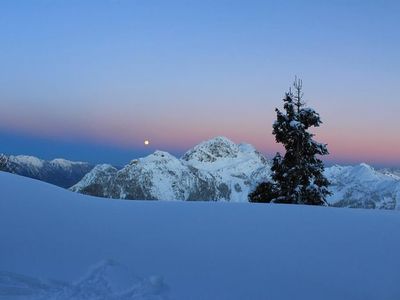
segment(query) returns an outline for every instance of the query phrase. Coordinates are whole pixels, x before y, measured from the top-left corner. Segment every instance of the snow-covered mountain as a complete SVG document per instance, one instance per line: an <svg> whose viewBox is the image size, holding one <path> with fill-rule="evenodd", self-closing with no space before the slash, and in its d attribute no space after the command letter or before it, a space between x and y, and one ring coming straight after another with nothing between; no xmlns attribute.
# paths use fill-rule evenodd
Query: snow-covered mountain
<svg viewBox="0 0 400 300"><path fill-rule="evenodd" d="M144 199L148 200L155 199L182 200L226 200L239 202L247 201L247 195L257 184L269 177L269 164L266 158L254 149L251 145L245 144L238 145L224 137L217 137L200 144L189 150L180 160L166 152L157 151L146 157L134 160L119 171L110 165L98 165L79 182L70 189L81 193L104 197L127 199Z"/></svg>
<svg viewBox="0 0 400 300"><path fill-rule="evenodd" d="M49 161L43 160L33 156L19 155L15 156L11 155L0 154L0 171L3 171L20 175L40 180L66 188L68 188L75 184L82 179L84 175L88 173L94 166L84 162L75 162L63 159L56 159Z"/></svg>
<svg viewBox="0 0 400 300"><path fill-rule="evenodd" d="M270 174L270 165L267 159L250 145L246 144L236 144L224 137L218 137L201 143L185 153L182 158L178 159L166 152L157 151L147 157L135 160L119 171L110 165L98 165L79 182L70 189L81 193L110 198L135 199L203 200L244 202L248 201L247 195L258 183L269 178ZM378 171L365 164L354 166L335 166L326 168L325 174L331 182L330 190L334 193L327 199L333 206L350 207L392 209L400 208L400 178L392 173Z"/></svg>
<svg viewBox="0 0 400 300"><path fill-rule="evenodd" d="M332 205L342 207L365 208L394 209L400 209L400 178L391 173L383 173L364 163L356 166L334 166L325 169L325 173L331 183L330 190L334 193L327 199Z"/></svg>

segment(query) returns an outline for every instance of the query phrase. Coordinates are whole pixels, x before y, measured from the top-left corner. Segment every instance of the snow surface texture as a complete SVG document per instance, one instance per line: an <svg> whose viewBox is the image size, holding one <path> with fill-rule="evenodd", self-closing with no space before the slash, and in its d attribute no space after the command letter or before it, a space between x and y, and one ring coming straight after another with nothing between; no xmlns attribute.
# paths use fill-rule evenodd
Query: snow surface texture
<svg viewBox="0 0 400 300"><path fill-rule="evenodd" d="M68 188L75 184L82 179L84 175L88 173L93 167L92 165L82 162L74 162L63 159L55 159L51 161L46 161L33 156L19 155L15 156L11 155L0 154L0 171L4 171L48 182L63 187Z"/></svg>
<svg viewBox="0 0 400 300"><path fill-rule="evenodd" d="M85 276L75 282L70 283L57 280L45 280L15 273L0 271L0 299L11 299L42 300L54 299L61 300L81 299L96 300L160 300L167 299L168 288L164 283L162 277L153 276L148 279L143 279L136 276L127 268L112 260L109 259L101 261L89 269Z"/></svg>
<svg viewBox="0 0 400 300"><path fill-rule="evenodd" d="M246 144L237 145L225 137L217 137L196 146L178 159L166 152L157 151L153 154L141 159L135 160L119 171L110 165L100 165L96 167L71 189L76 192L103 197L127 199L190 200L223 200L235 202L247 202L249 193L261 182L270 178L270 164L263 156L250 145ZM330 190L334 193L328 197L328 202L335 206L361 208L400 209L400 177L387 171L379 172L364 163L357 166L334 166L326 169L325 174L331 182Z"/></svg>
<svg viewBox="0 0 400 300"><path fill-rule="evenodd" d="M329 300L379 300L400 300L400 262L398 258L400 251L400 220L398 211L356 210L296 205L278 205L239 203L148 201L113 201L77 194L51 185L0 171L0 271L0 299L57 300L72 294L69 299L176 299L181 300L220 299ZM132 278L115 260L141 276ZM99 261L87 274L77 281L87 268ZM137 297L129 297L128 290L137 292ZM20 298L14 296L15 292L25 292ZM36 278L54 278L53 282ZM38 299L32 291L44 296Z"/></svg>
<svg viewBox="0 0 400 300"><path fill-rule="evenodd" d="M250 145L245 144L237 145L225 137L218 137L202 143L190 150L179 160L167 152L157 151L147 157L135 160L119 171L110 165L98 165L70 190L86 194L104 197L126 199L136 199L155 200L159 199L178 200L224 200L236 202L247 201L248 194L256 185L269 177L269 165L266 159Z"/></svg>

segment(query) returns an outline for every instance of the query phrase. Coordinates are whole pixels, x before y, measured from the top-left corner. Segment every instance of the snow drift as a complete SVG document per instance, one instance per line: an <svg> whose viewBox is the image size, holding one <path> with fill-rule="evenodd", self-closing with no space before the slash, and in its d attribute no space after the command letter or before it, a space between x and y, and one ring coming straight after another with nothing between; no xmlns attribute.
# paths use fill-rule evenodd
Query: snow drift
<svg viewBox="0 0 400 300"><path fill-rule="evenodd" d="M0 271L0 299L15 299L24 300L55 299L60 300L83 299L94 300L98 299L117 300L160 300L167 299L168 288L163 282L162 278L155 276L143 279L136 276L126 267L113 260L103 260L89 268L86 274L81 278L74 282L67 282L56 280L38 278L9 272Z"/></svg>
<svg viewBox="0 0 400 300"><path fill-rule="evenodd" d="M75 281L92 265L102 261L117 261L135 272L130 287L138 286L144 295L173 299L271 299L278 300L307 299L400 300L400 263L397 256L400 251L400 220L398 211L358 210L307 206L212 202L128 201L102 199L73 193L45 183L6 173L0 172L0 271L27 276L28 280L42 278L48 278L81 287L78 294L77 289L67 290L77 292L71 299L116 299L116 293L97 289L95 282L110 282L110 291L116 291L114 287L123 286L129 276L117 271L118 276L109 276L94 268L81 280ZM1 298L12 300L13 281L0 275ZM49 293L56 286L42 279L39 284Z"/></svg>

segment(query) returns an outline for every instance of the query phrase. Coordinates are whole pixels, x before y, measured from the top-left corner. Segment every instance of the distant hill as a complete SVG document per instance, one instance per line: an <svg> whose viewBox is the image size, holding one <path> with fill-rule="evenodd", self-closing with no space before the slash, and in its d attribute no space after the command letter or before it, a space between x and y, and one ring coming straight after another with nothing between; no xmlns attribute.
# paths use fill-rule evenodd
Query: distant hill
<svg viewBox="0 0 400 300"><path fill-rule="evenodd" d="M68 188L75 184L82 179L85 174L92 170L94 166L85 162L75 162L63 159L56 159L49 161L43 160L33 156L19 155L15 156L11 155L0 154L0 171L3 171L44 181L61 187Z"/></svg>

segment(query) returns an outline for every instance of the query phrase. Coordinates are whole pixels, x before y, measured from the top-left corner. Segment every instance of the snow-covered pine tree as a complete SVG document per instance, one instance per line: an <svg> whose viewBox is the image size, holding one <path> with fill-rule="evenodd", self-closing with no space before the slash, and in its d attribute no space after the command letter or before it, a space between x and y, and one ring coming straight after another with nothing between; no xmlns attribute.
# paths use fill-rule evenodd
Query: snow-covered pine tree
<svg viewBox="0 0 400 300"><path fill-rule="evenodd" d="M323 175L324 167L323 163L316 155L328 155L327 145L316 142L313 138L314 135L307 130L311 127L317 127L322 123L319 114L312 109L305 107L303 100L302 81L296 78L293 85L294 89L294 94L290 89L283 100L285 113L276 108L277 118L273 125L273 133L278 143L282 143L286 151L284 158L278 152L273 160L272 171L272 181L260 184L249 196L250 202L265 202L286 203L320 205L327 205L326 196L330 194L328 190L329 181Z"/></svg>

